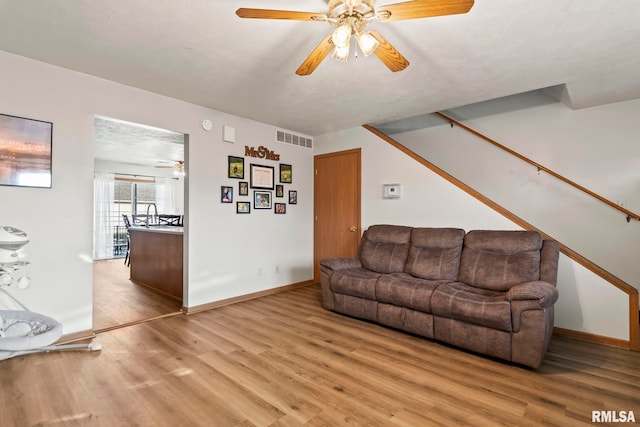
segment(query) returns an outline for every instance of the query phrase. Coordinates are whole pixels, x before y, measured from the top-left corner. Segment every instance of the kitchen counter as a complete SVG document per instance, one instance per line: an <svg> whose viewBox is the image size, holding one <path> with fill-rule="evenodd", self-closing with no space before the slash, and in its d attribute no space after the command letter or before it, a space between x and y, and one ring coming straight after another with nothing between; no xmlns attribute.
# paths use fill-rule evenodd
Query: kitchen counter
<svg viewBox="0 0 640 427"><path fill-rule="evenodd" d="M175 226L152 226L147 227L143 226L133 226L129 228L130 238L130 280L136 284L145 286L182 301L183 295L183 228Z"/></svg>
<svg viewBox="0 0 640 427"><path fill-rule="evenodd" d="M140 231L160 233L183 234L184 228L179 226L161 225L150 225L149 227L143 226L132 226L128 229L130 230L134 229Z"/></svg>

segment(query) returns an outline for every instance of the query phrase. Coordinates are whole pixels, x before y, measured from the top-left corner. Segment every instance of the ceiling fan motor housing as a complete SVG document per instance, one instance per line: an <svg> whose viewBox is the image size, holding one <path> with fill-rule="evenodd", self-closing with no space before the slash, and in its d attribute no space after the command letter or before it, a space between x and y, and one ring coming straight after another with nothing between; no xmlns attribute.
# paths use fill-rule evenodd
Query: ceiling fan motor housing
<svg viewBox="0 0 640 427"><path fill-rule="evenodd" d="M356 22L361 23L365 23L375 17L374 0L330 0L329 3L327 16L329 21L334 27L338 27L348 22L352 23Z"/></svg>

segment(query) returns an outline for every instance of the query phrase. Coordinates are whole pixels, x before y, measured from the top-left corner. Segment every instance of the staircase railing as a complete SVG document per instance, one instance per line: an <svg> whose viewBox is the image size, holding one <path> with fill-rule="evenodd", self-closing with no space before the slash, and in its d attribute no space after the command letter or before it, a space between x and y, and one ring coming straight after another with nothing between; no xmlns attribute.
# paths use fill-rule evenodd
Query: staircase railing
<svg viewBox="0 0 640 427"><path fill-rule="evenodd" d="M556 333L572 336L586 340L614 346L628 348L636 351L640 350L639 335L639 325L640 319L639 306L640 302L638 290L621 279L564 245L560 243L560 252L589 270L628 295L629 301L629 340L627 341L559 328L554 329ZM406 154L467 193L493 209L519 226L526 230L534 230L539 232L546 238L552 238L526 221L459 180L387 135L370 125L363 125L363 127ZM639 219L637 215L623 209L627 215L635 215L633 219ZM485 137L475 131L472 132L485 139ZM535 162L527 161L530 163L538 166ZM621 207L612 204L616 209ZM545 168L545 171L553 172ZM554 176L559 175L554 172Z"/></svg>
<svg viewBox="0 0 640 427"><path fill-rule="evenodd" d="M625 214L628 223L631 219L640 220L640 215L637 214L605 198L561 175L509 148L486 136L456 120L440 112L435 112L436 115L446 120L451 124L459 127L489 143L530 164L536 167L539 172L543 171L556 178L596 199Z"/></svg>

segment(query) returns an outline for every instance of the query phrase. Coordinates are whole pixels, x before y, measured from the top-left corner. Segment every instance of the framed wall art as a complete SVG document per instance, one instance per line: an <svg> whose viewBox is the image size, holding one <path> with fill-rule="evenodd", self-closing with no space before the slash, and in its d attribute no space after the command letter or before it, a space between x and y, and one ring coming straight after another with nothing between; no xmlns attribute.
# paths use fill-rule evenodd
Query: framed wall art
<svg viewBox="0 0 640 427"><path fill-rule="evenodd" d="M254 209L272 209L272 193L269 191L254 191Z"/></svg>
<svg viewBox="0 0 640 427"><path fill-rule="evenodd" d="M232 203L233 201L233 187L229 186L222 186L221 189L221 202L224 203Z"/></svg>
<svg viewBox="0 0 640 427"><path fill-rule="evenodd" d="M274 167L270 166L266 166L254 164L250 164L250 182L251 188L258 189L267 189L274 190Z"/></svg>
<svg viewBox="0 0 640 427"><path fill-rule="evenodd" d="M292 166L288 164L280 164L280 182L283 183L292 183Z"/></svg>
<svg viewBox="0 0 640 427"><path fill-rule="evenodd" d="M248 196L249 192L249 187L248 182L245 181L241 181L239 184L239 193L237 193L241 196Z"/></svg>
<svg viewBox="0 0 640 427"><path fill-rule="evenodd" d="M32 119L0 114L0 185L32 187L51 188L52 184L52 123Z"/></svg>
<svg viewBox="0 0 640 427"><path fill-rule="evenodd" d="M297 191L295 190L290 190L289 193L289 204L297 204Z"/></svg>
<svg viewBox="0 0 640 427"><path fill-rule="evenodd" d="M235 156L228 156L228 177L238 179L244 179L244 158Z"/></svg>
<svg viewBox="0 0 640 427"><path fill-rule="evenodd" d="M279 184L277 185L276 186L276 197L280 198L284 197L284 186L280 184Z"/></svg>
<svg viewBox="0 0 640 427"><path fill-rule="evenodd" d="M239 214L249 214L250 212L250 202L243 201L241 202L237 202L236 205L237 207L236 212Z"/></svg>
<svg viewBox="0 0 640 427"><path fill-rule="evenodd" d="M284 203L275 203L275 214L286 214L286 204Z"/></svg>

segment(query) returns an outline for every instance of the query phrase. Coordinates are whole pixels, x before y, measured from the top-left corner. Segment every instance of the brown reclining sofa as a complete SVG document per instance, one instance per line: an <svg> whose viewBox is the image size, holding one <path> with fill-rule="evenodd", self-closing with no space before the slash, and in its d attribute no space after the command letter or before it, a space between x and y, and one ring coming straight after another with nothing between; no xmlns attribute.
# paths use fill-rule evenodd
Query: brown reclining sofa
<svg viewBox="0 0 640 427"><path fill-rule="evenodd" d="M556 241L543 239L539 232L531 231L501 231L479 230L467 232L454 228L423 228L393 225L373 225L364 232L356 258L337 257L320 260L323 306L328 310L371 321L484 354L534 368L539 367L547 349L553 327L553 306L558 297L556 287L559 247Z"/></svg>

